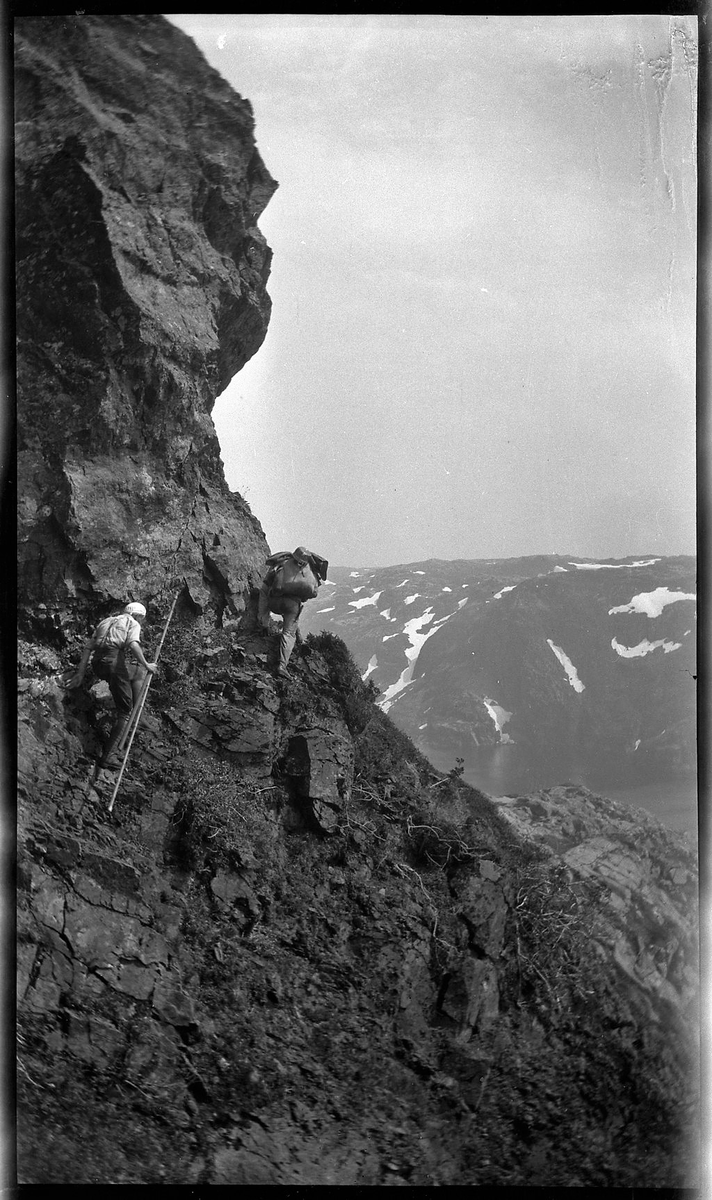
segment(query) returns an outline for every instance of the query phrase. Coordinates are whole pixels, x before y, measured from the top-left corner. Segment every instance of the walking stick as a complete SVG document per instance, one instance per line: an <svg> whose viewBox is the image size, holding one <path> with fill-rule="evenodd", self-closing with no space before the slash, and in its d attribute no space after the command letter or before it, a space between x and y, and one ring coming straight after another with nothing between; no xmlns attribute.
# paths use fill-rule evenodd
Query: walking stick
<svg viewBox="0 0 712 1200"><path fill-rule="evenodd" d="M139 700L136 707L136 714L131 724L131 732L119 775L107 811L112 812L115 799L118 792L142 711L148 692L152 676L149 672L143 686ZM173 600L163 633L156 652L155 661L157 662L164 642L177 600L180 593L178 591Z"/></svg>

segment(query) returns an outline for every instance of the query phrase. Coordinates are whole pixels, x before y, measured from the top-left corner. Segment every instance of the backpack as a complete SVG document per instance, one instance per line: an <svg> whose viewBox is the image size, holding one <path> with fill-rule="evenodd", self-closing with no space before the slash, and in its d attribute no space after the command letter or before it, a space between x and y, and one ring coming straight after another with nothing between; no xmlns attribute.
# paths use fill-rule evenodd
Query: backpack
<svg viewBox="0 0 712 1200"><path fill-rule="evenodd" d="M319 583L311 565L307 563L301 566L290 556L275 566L273 575L269 588L269 597L279 597L286 596L298 598L303 601L315 598L318 592Z"/></svg>
<svg viewBox="0 0 712 1200"><path fill-rule="evenodd" d="M95 652L105 650L107 646L116 647L123 645L126 641L132 618L126 614L107 617L98 624L94 632Z"/></svg>

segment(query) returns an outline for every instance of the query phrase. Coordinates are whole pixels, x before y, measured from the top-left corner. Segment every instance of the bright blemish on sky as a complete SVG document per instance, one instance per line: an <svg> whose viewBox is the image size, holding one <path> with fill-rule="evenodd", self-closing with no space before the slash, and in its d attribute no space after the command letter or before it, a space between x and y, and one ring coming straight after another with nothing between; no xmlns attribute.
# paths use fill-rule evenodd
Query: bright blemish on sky
<svg viewBox="0 0 712 1200"><path fill-rule="evenodd" d="M665 653L669 653L681 647L682 643L674 643L663 639L652 642L646 639L642 641L633 647L627 647L619 643L615 637L612 640L611 645L619 655L625 658L643 657L657 648L662 648Z"/></svg>
<svg viewBox="0 0 712 1200"><path fill-rule="evenodd" d="M567 655L561 648L554 644L551 639L547 639L547 643L566 670L569 682L576 692L581 693L586 687L579 678L577 670Z"/></svg>
<svg viewBox="0 0 712 1200"><path fill-rule="evenodd" d="M664 607L675 602L683 600L696 600L696 593L673 592L668 587L660 587L651 592L634 595L629 604L615 607L609 610L609 615L620 613L638 613L645 614L650 618L654 618L660 615Z"/></svg>

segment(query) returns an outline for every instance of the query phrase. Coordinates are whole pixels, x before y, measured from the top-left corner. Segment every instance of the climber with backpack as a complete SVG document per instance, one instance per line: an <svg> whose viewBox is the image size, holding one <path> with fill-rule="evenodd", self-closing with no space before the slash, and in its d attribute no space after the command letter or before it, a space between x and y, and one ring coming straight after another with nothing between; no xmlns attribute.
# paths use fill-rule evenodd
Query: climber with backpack
<svg viewBox="0 0 712 1200"><path fill-rule="evenodd" d="M109 739L97 764L97 770L113 769L119 765L113 757L129 722L134 708L138 701L147 672L153 674L157 669L157 663L147 661L140 645L141 627L147 615L146 608L139 602L130 602L121 614L108 617L101 621L85 644L76 672L65 685L70 690L82 684L90 656L92 669L97 676L108 683L111 695L117 710L117 716L110 733Z"/></svg>
<svg viewBox="0 0 712 1200"><path fill-rule="evenodd" d="M272 555L266 560L267 570L259 592L258 609L258 621L264 633L269 631L270 613L282 616L283 620L279 644L279 663L277 673L280 678L289 678L288 664L296 642L301 640L298 621L305 602L316 597L320 585L327 577L328 561L300 546L293 552L279 552Z"/></svg>

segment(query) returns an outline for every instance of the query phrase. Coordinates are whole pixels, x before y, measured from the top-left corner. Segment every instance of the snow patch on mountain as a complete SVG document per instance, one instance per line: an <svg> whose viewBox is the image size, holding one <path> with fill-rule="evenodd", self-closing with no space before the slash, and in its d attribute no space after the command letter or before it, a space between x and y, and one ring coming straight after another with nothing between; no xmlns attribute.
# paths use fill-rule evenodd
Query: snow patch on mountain
<svg viewBox="0 0 712 1200"><path fill-rule="evenodd" d="M328 607L317 610L318 613L324 613L332 611L335 611L335 606L330 606L332 607Z"/></svg>
<svg viewBox="0 0 712 1200"><path fill-rule="evenodd" d="M400 636L400 631L390 635L385 635L382 637L382 641L385 642L394 638Z"/></svg>
<svg viewBox="0 0 712 1200"><path fill-rule="evenodd" d="M503 727L511 718L513 714L506 710L495 701L487 697L483 697L483 703L494 723L502 744L513 744L513 740L507 732L503 732Z"/></svg>
<svg viewBox="0 0 712 1200"><path fill-rule="evenodd" d="M371 673L377 669L378 664L376 655L373 655L369 661L366 671L361 676L362 680L365 681Z"/></svg>
<svg viewBox="0 0 712 1200"><path fill-rule="evenodd" d="M664 607L672 603L682 600L696 600L696 593L673 592L667 587L658 587L653 591L634 595L629 604L615 607L609 610L609 615L620 613L626 613L633 612L645 614L650 618L654 618L660 615Z"/></svg>
<svg viewBox="0 0 712 1200"><path fill-rule="evenodd" d="M581 693L585 688L585 686L578 676L577 670L567 655L561 648L554 644L551 639L547 639L547 643L563 666L567 673L569 682L576 692Z"/></svg>
<svg viewBox="0 0 712 1200"><path fill-rule="evenodd" d="M458 609L461 609L468 601L468 599L469 598L465 597L458 602Z"/></svg>
<svg viewBox="0 0 712 1200"><path fill-rule="evenodd" d="M604 569L621 569L653 565L661 560L658 558L651 558L653 559L635 561L631 563L584 563L570 562L569 565L581 569L593 570Z"/></svg>
<svg viewBox="0 0 712 1200"><path fill-rule="evenodd" d="M404 601L405 606L413 603L419 596L418 592L414 594L406 597Z"/></svg>
<svg viewBox="0 0 712 1200"><path fill-rule="evenodd" d="M504 586L498 593L493 596L493 599L499 599L507 592L514 590L517 585Z"/></svg>
<svg viewBox="0 0 712 1200"><path fill-rule="evenodd" d="M385 610L380 611L379 615L380 615L387 619L391 619L391 611L390 607Z"/></svg>
<svg viewBox="0 0 712 1200"><path fill-rule="evenodd" d="M450 587L446 586L442 588L442 591L445 592L449 593L453 591L452 590Z"/></svg>
<svg viewBox="0 0 712 1200"><path fill-rule="evenodd" d="M651 652L657 648L662 647L665 654L669 653L682 647L682 643L676 643L667 641L663 639L652 642L646 639L633 647L627 647L619 643L614 636L611 643L612 648L621 656L626 658L641 657Z"/></svg>
<svg viewBox="0 0 712 1200"><path fill-rule="evenodd" d="M378 704L383 711L387 712L398 695L413 682L413 675L416 662L422 646L453 614L448 614L435 623L427 633L421 633L420 629L433 620L434 613L430 606L422 615L405 623L403 631L408 637L410 645L404 652L409 665L404 669L396 682L387 688Z"/></svg>
<svg viewBox="0 0 712 1200"><path fill-rule="evenodd" d="M365 585L359 585L358 587L354 587L352 590L355 594L363 590Z"/></svg>
<svg viewBox="0 0 712 1200"><path fill-rule="evenodd" d="M405 586L409 581L409 578L406 578L403 582L395 586L398 588Z"/></svg>
<svg viewBox="0 0 712 1200"><path fill-rule="evenodd" d="M567 573L567 568L565 568L559 565L555 566L554 571L562 572Z"/></svg>
<svg viewBox="0 0 712 1200"><path fill-rule="evenodd" d="M425 574L425 572L421 570L416 570L414 573L418 575L424 576Z"/></svg>
<svg viewBox="0 0 712 1200"><path fill-rule="evenodd" d="M360 576L360 572L356 571L353 571L350 573L350 577L358 578Z"/></svg>
<svg viewBox="0 0 712 1200"><path fill-rule="evenodd" d="M359 609L369 605L373 605L375 606L379 598L382 593L380 591L375 593L371 597L361 598L358 600L349 602L349 606Z"/></svg>

